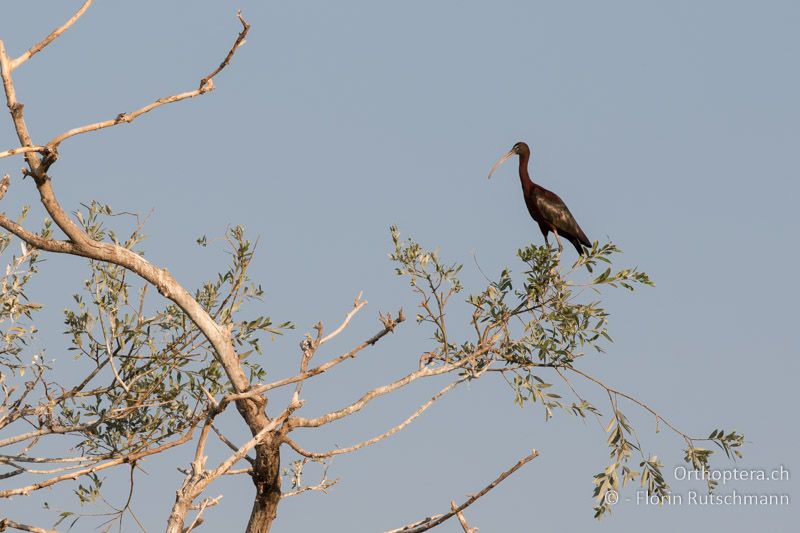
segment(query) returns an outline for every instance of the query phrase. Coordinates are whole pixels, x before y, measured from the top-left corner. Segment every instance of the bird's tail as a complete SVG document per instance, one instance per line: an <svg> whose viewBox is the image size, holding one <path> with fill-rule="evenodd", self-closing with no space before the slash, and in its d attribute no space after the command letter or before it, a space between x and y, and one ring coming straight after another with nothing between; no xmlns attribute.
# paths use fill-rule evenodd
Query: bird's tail
<svg viewBox="0 0 800 533"><path fill-rule="evenodd" d="M583 246L587 246L577 238L571 240L571 242L576 249L579 255L587 255L588 253L587 249Z"/></svg>

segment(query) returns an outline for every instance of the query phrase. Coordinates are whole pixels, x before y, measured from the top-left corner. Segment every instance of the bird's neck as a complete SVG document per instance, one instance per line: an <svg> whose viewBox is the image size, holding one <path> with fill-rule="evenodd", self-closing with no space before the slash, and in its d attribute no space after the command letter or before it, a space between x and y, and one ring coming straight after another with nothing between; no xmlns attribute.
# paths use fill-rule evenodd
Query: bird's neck
<svg viewBox="0 0 800 533"><path fill-rule="evenodd" d="M519 158L519 175L522 187L524 192L528 193L534 189L534 184L531 179L528 170L529 162L530 158L530 154L522 154Z"/></svg>

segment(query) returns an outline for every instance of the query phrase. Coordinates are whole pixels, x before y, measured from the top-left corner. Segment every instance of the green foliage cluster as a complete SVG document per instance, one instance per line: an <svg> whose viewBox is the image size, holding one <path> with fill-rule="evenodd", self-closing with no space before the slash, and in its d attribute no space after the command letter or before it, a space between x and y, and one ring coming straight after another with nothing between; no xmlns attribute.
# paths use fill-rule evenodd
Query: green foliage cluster
<svg viewBox="0 0 800 533"><path fill-rule="evenodd" d="M520 406L539 404L547 421L557 410L582 418L589 416L602 420L601 409L579 395L572 381L577 378L597 385L608 398L611 417L605 426L611 461L594 479L595 516L599 518L611 511L607 491L621 491L630 481L637 481L648 493L664 498L669 492L658 458L644 453L635 430L617 403L621 396L654 416L657 425L664 423L687 443L685 460L695 468L709 469L709 458L714 451L696 446L698 441L709 440L717 444L729 456L738 457L743 440L740 434L716 431L707 439L693 438L678 430L647 405L606 385L580 368L580 363L588 354L604 352L605 344L613 341L608 329L609 316L598 296L604 288L622 288L632 291L638 286L654 286L648 275L636 268L613 269L612 258L621 252L613 243L596 243L568 269L563 266L561 252L547 246L530 245L516 252L521 264L518 275L507 267L482 290L466 297L471 308L470 327L475 336L468 339L455 339L447 331L444 307L452 295L463 290L458 277L462 265L443 263L438 252L426 250L415 241L401 239L397 228L391 227L394 250L390 257L397 263L396 273L408 278L413 291L420 296L418 322L431 324L438 348L428 354L428 363L447 364L469 358L472 363L461 371L471 377L486 371L499 373L509 385L515 403ZM635 470L630 464L635 455L639 457L639 469ZM556 391L554 378L565 386L565 391Z"/></svg>
<svg viewBox="0 0 800 533"><path fill-rule="evenodd" d="M70 388L43 375L40 381L42 388L65 391L49 401L46 410L31 403L29 411L38 413L33 422L36 426L63 429L78 438L77 446L85 456L108 457L124 455L160 445L198 423L209 395L231 392L230 385L213 356L213 349L194 323L173 304L155 309L147 303L148 286L122 267L105 262L89 261L89 275L82 292L74 295L74 304L64 310L64 321L74 357L87 371L85 380ZM245 302L262 299L263 290L249 279L247 271L253 257L254 245L245 238L241 226L229 229L223 240L231 257L230 267L196 291L195 298L221 325L231 328L231 336L243 359L255 352L261 353L261 336L280 334L292 325L287 323L275 326L269 317L237 318ZM123 240L107 227L106 218L116 215L109 206L93 202L74 214L85 231L97 241L109 240L135 252L144 238L139 227ZM35 304L28 304L12 290L3 292L8 316L29 315ZM11 270L7 278L10 288L19 287L19 294L35 269L37 253L32 251L25 257L27 269L22 275ZM245 362L254 380L262 378L267 372L254 357ZM91 492L78 488L81 501Z"/></svg>
<svg viewBox="0 0 800 533"><path fill-rule="evenodd" d="M20 254L12 254L0 279L0 318L2 341L0 348L0 384L4 381L3 367L13 374L24 375L29 364L42 367L43 363L39 354L35 354L31 363L22 360L21 353L32 341L37 331L36 327L33 323L33 313L41 309L41 304L29 301L25 291L32 278L38 271L38 265L41 259L38 251L29 247L24 243L20 243ZM10 234L0 232L0 257L7 251L12 241ZM51 233L51 222L47 220L39 235L47 239ZM29 208L25 208L17 219L17 224L21 224L27 216Z"/></svg>

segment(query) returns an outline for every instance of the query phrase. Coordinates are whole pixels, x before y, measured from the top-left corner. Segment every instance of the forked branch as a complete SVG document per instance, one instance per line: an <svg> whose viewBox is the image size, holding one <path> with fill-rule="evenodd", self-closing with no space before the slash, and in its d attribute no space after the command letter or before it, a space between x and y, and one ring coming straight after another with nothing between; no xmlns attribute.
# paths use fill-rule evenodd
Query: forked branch
<svg viewBox="0 0 800 533"><path fill-rule="evenodd" d="M458 506L453 499L451 502L451 510L456 513L456 517L458 518L459 522L463 529L464 533L476 533L479 528L475 527L470 527L462 511L458 511Z"/></svg>
<svg viewBox="0 0 800 533"><path fill-rule="evenodd" d="M396 317L392 318L389 324L385 323L383 329L351 350L327 362L312 368L293 376L269 383L255 386L246 392L229 395L224 398L220 403L226 403L260 395L267 391L303 381L309 378L323 373L343 362L354 357L362 350L377 343L382 338L389 333L393 331L397 324L405 321L405 316L401 308Z"/></svg>
<svg viewBox="0 0 800 533"><path fill-rule="evenodd" d="M359 411L366 405L376 398L390 393L401 388L418 379L445 374L466 366L491 350L491 345L476 347L474 351L466 356L458 362L446 364L437 368L424 367L390 383L370 390L357 400L349 405L343 408L312 419L293 417L288 420L287 426L291 429L299 427L318 427L340 419Z"/></svg>

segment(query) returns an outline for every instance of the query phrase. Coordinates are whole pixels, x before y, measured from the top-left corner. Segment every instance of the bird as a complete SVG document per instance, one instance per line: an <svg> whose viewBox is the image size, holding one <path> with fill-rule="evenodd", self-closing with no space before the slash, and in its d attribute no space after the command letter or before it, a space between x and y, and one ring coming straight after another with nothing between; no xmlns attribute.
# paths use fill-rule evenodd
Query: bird
<svg viewBox="0 0 800 533"><path fill-rule="evenodd" d="M489 172L488 179L506 161L516 155L519 156L519 174L525 202L530 215L538 225L545 239L545 243L549 246L548 233L554 232L559 248L559 252L563 250L559 235L565 237L575 248L579 254L587 254L586 248L591 248L592 244L575 219L562 199L556 194L533 182L529 176L528 167L531 151L528 145L524 142L517 142L511 150L498 159Z"/></svg>

